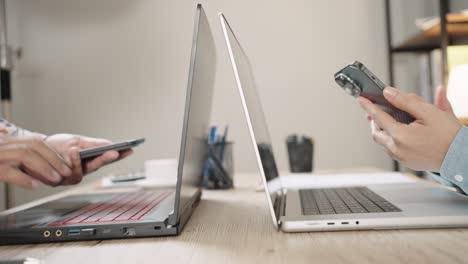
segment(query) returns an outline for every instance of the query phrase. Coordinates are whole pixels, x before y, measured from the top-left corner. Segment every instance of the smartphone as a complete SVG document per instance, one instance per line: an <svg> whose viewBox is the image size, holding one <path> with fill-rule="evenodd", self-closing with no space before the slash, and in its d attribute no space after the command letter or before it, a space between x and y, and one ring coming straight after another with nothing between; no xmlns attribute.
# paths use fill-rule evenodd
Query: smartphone
<svg viewBox="0 0 468 264"><path fill-rule="evenodd" d="M80 151L80 156L81 160L89 160L99 156L108 151L114 150L119 152L127 150L135 147L145 142L145 138L141 138L141 139L130 140L99 147L86 149Z"/></svg>
<svg viewBox="0 0 468 264"><path fill-rule="evenodd" d="M383 110L389 114L396 120L402 123L408 124L413 122L414 118L407 113L393 106L384 98L383 91L386 85L381 81L359 61L355 61L354 63L347 66L337 72L334 76L336 83L352 96L357 97L361 96L368 99L377 105Z"/></svg>

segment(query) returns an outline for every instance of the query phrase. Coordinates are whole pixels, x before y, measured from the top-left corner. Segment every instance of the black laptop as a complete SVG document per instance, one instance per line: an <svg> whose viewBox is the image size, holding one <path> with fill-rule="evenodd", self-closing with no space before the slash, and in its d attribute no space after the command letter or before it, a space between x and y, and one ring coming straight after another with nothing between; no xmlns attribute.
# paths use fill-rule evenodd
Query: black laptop
<svg viewBox="0 0 468 264"><path fill-rule="evenodd" d="M0 213L0 244L15 244L49 242L110 239L121 238L166 236L179 234L201 198L201 185L203 165L206 154L206 141L211 109L216 63L216 53L214 43L208 21L201 6L197 4L185 107L182 136L179 159L177 182L175 189L150 189L131 192L99 193L70 196L49 202L12 214Z"/></svg>

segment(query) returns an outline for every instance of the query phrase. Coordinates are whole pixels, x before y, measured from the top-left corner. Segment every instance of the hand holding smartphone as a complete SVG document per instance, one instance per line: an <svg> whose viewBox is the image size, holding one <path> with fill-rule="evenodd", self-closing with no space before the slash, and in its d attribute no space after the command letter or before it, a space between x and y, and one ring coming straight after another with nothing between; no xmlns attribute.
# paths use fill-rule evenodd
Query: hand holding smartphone
<svg viewBox="0 0 468 264"><path fill-rule="evenodd" d="M349 94L355 97L363 96L377 105L383 110L389 114L396 120L402 123L408 124L413 122L414 118L407 113L393 106L384 98L383 91L386 85L381 81L359 61L355 61L353 64L349 65L337 72L334 76L336 83L346 91Z"/></svg>
<svg viewBox="0 0 468 264"><path fill-rule="evenodd" d="M145 142L145 138L139 138L141 139L130 140L99 147L86 149L80 151L80 157L82 161L90 160L95 158L103 154L108 151L114 150L120 152L133 148Z"/></svg>

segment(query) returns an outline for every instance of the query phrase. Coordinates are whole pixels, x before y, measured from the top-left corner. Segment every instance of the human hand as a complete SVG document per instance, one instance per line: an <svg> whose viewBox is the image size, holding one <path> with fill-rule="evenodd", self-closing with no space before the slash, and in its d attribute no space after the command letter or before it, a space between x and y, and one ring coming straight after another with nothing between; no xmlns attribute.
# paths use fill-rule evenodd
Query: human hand
<svg viewBox="0 0 468 264"><path fill-rule="evenodd" d="M412 169L438 172L450 145L461 127L457 119L449 109L450 104L443 95L438 93L438 106L446 110L442 110L428 103L422 98L414 94L408 94L391 87L384 88L384 97L394 106L408 113L414 117L415 121L409 124L400 123L366 98L359 97L358 101L361 106L367 113L371 122L372 136L374 141L383 146L387 152L393 159L397 160L403 165Z"/></svg>
<svg viewBox="0 0 468 264"><path fill-rule="evenodd" d="M52 149L44 143L42 139L17 139L0 143L0 181L20 186L24 188L33 189L38 186L38 181L51 186L57 186L65 179L71 176L72 172L70 167L65 160Z"/></svg>
<svg viewBox="0 0 468 264"><path fill-rule="evenodd" d="M101 167L117 160L122 159L130 155L134 151L130 150L119 152L114 150L108 151L97 157L82 164L79 154L80 150L108 145L112 143L111 141L103 139L99 139L69 134L56 134L46 138L46 143L54 149L63 157L65 161L71 164L72 173L71 177L64 178L64 180L59 184L64 185L69 185L81 182L83 175L97 170Z"/></svg>
<svg viewBox="0 0 468 264"><path fill-rule="evenodd" d="M455 116L453 109L450 102L449 101L446 94L446 89L445 87L441 85L436 89L435 104L436 107L445 112L447 112L452 114ZM370 122L372 119L372 117L371 116L367 114L367 118ZM420 100L423 100L421 97Z"/></svg>

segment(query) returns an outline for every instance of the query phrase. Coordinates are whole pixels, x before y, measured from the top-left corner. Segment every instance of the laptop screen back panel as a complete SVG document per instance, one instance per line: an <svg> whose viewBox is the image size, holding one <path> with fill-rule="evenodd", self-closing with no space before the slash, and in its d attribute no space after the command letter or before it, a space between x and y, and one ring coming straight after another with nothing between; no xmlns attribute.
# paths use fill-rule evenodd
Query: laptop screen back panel
<svg viewBox="0 0 468 264"><path fill-rule="evenodd" d="M195 23L187 89L185 111L183 125L182 139L179 159L178 176L176 192L175 214L169 218L169 223L176 224L185 213L191 209L200 195L203 168L205 161L207 150L207 136L210 124L212 101L214 90L214 84L216 68L216 51L210 26L204 11L200 4L197 7Z"/></svg>
<svg viewBox="0 0 468 264"><path fill-rule="evenodd" d="M278 210L280 203L280 197L282 194L282 188L273 151L271 142L261 103L258 95L251 65L248 58L229 24L223 14L219 14L220 19L234 74L238 88L251 138L257 160L259 170L264 184L268 202L274 225L278 228Z"/></svg>

